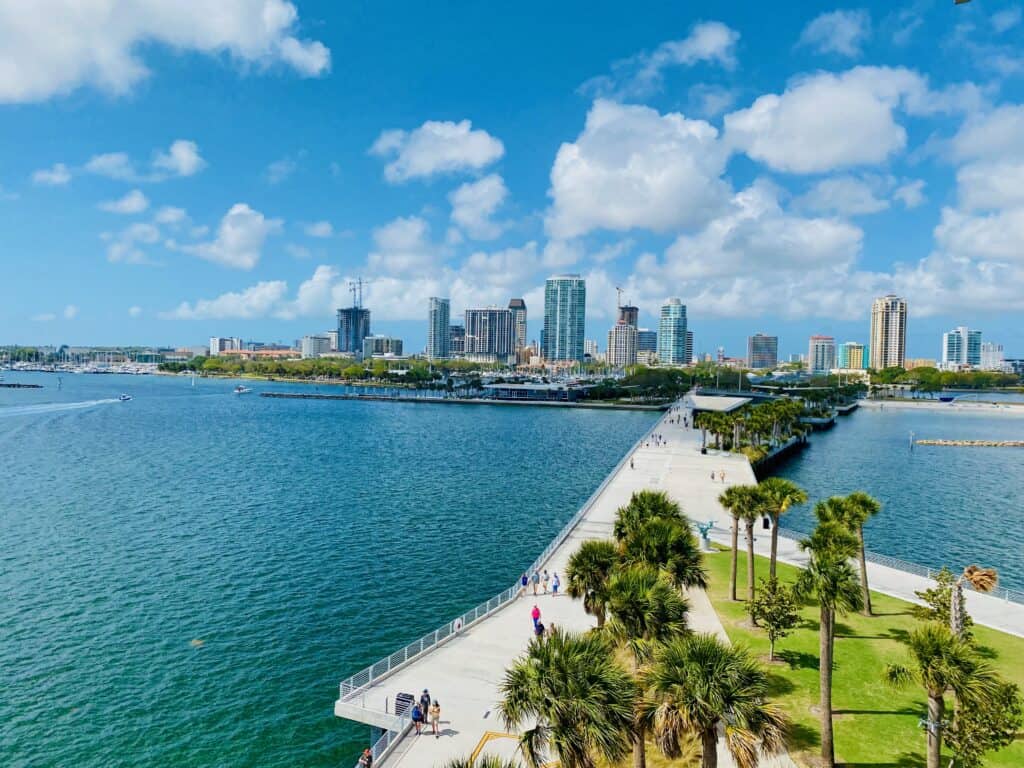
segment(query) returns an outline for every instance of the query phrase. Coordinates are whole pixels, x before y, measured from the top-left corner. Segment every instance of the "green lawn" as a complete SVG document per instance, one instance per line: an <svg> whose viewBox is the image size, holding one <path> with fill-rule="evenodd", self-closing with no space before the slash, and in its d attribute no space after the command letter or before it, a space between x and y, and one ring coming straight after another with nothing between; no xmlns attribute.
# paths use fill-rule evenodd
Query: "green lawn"
<svg viewBox="0 0 1024 768"><path fill-rule="evenodd" d="M909 603L873 592L874 617L852 614L837 619L833 700L837 763L862 768L924 767L924 735L917 722L925 712L925 692L916 688L896 692L881 681L886 663L906 660L904 638L919 622L909 613ZM820 746L818 702L818 607L809 605L802 612L803 624L777 644L776 653L787 659L768 666L776 701L786 709L794 723L790 748L796 760L812 764ZM705 557L711 581L708 593L732 641L746 646L767 663L768 643L764 633L751 626L742 602L734 603L728 600L729 552L720 552ZM1024 687L1024 639L982 627L973 628L980 649L1004 677ZM1019 768L1024 765L1024 733L1013 746L988 757L986 765L995 768ZM791 583L798 570L780 563L779 579ZM745 556L741 551L739 567L739 594L745 594ZM768 559L756 557L757 578L767 577Z"/></svg>

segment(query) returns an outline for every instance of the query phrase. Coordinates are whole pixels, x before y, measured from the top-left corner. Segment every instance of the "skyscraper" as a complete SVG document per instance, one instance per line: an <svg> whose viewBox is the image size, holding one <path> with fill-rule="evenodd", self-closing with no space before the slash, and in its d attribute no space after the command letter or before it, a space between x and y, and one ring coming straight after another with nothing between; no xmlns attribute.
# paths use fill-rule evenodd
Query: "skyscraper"
<svg viewBox="0 0 1024 768"><path fill-rule="evenodd" d="M512 314L514 334L514 346L515 352L527 346L527 308L524 299L520 298L512 298L509 303L508 307Z"/></svg>
<svg viewBox="0 0 1024 768"><path fill-rule="evenodd" d="M515 355L513 314L511 310L494 307L465 309L465 353L469 355L493 357L497 360L504 362Z"/></svg>
<svg viewBox="0 0 1024 768"><path fill-rule="evenodd" d="M591 340L585 340L584 347L585 355L589 356L593 359L597 358L599 352L598 343L596 340Z"/></svg>
<svg viewBox="0 0 1024 768"><path fill-rule="evenodd" d="M837 353L837 367L841 369L865 369L867 360L866 349L863 344L857 342L849 341L838 346Z"/></svg>
<svg viewBox="0 0 1024 768"><path fill-rule="evenodd" d="M903 367L905 360L906 323L907 319L907 304L905 299L891 294L874 300L872 308L869 347L870 345L870 368L877 370L893 367Z"/></svg>
<svg viewBox="0 0 1024 768"><path fill-rule="evenodd" d="M362 343L366 336L370 335L370 309L356 307L337 309L338 337L338 352L349 353L358 356L362 356Z"/></svg>
<svg viewBox="0 0 1024 768"><path fill-rule="evenodd" d="M778 337L766 335L762 333L756 333L755 335L748 337L747 354L748 365L752 369L762 369L775 368L778 362Z"/></svg>
<svg viewBox="0 0 1024 768"><path fill-rule="evenodd" d="M638 335L637 348L638 353L643 351L657 353L657 332L653 330L638 327L637 332Z"/></svg>
<svg viewBox="0 0 1024 768"><path fill-rule="evenodd" d="M637 330L635 326L622 322L618 322L608 331L607 361L609 365L620 367L635 365L637 361Z"/></svg>
<svg viewBox="0 0 1024 768"><path fill-rule="evenodd" d="M452 356L462 356L465 352L465 325L451 325L449 329L449 351Z"/></svg>
<svg viewBox="0 0 1024 768"><path fill-rule="evenodd" d="M617 322L637 327L639 311L638 307L627 305L618 306L618 313Z"/></svg>
<svg viewBox="0 0 1024 768"><path fill-rule="evenodd" d="M836 347L834 337L821 335L811 335L809 342L807 368L812 374L827 374L831 369L836 368Z"/></svg>
<svg viewBox="0 0 1024 768"><path fill-rule="evenodd" d="M450 335L450 300L446 298L430 297L428 311L428 324L426 354L427 358L432 360L449 358L451 354Z"/></svg>
<svg viewBox="0 0 1024 768"><path fill-rule="evenodd" d="M586 289L584 279L577 274L554 275L546 280L545 291L544 324L541 340L543 358L548 361L582 361L584 356Z"/></svg>
<svg viewBox="0 0 1024 768"><path fill-rule="evenodd" d="M1011 370L1005 360L1003 345L992 342L982 342L980 350L980 362L979 366L981 370L991 371L1008 372Z"/></svg>
<svg viewBox="0 0 1024 768"><path fill-rule="evenodd" d="M659 363L663 365L685 365L690 362L686 358L687 327L686 308L679 298L671 298L661 308L658 332L658 355Z"/></svg>
<svg viewBox="0 0 1024 768"><path fill-rule="evenodd" d="M692 331L687 330L686 335L686 342L685 351L686 365L691 365L694 361L694 335Z"/></svg>
<svg viewBox="0 0 1024 768"><path fill-rule="evenodd" d="M943 334L942 349L942 367L947 368L956 368L964 366L977 367L981 365L982 337L982 330L972 330L967 327L961 326Z"/></svg>

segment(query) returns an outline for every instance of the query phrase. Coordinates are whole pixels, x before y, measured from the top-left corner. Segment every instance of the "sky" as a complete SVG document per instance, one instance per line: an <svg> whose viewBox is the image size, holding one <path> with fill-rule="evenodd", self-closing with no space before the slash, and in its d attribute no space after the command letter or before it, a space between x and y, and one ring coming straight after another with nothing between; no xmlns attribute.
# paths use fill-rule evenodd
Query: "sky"
<svg viewBox="0 0 1024 768"><path fill-rule="evenodd" d="M778 334L781 354L804 351L813 332L866 342L872 298L892 292L908 298L908 357L939 357L940 333L960 324L983 329L984 340L1004 343L1007 357L1024 357L1024 25L1020 4L995 0L834 3L522 2L517 4L220 0L214 13L203 0L0 0L0 343L202 345L212 334L281 343L334 327L334 309L351 304L350 280L362 276L374 333L399 335L413 351L425 344L428 296L451 297L452 314L525 296L532 339L540 333L544 279L553 273L580 273L587 279L587 336L604 345L618 297L640 307L640 326L656 327L660 304L676 295L686 303L696 350L743 356L748 334Z"/></svg>

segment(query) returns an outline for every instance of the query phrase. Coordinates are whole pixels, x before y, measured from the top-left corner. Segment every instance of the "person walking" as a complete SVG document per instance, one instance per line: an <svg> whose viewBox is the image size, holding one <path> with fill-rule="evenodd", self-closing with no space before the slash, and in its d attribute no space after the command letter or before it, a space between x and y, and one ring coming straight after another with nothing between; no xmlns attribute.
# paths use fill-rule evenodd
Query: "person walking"
<svg viewBox="0 0 1024 768"><path fill-rule="evenodd" d="M726 481L726 475L725 470L721 470L720 473L721 481L724 485Z"/></svg>
<svg viewBox="0 0 1024 768"><path fill-rule="evenodd" d="M634 461L632 456L631 455L630 462L630 468L632 471L635 467L634 466Z"/></svg>
<svg viewBox="0 0 1024 768"><path fill-rule="evenodd" d="M439 725L441 710L438 700L434 700L429 710L429 719L433 734L435 738L439 738Z"/></svg>
<svg viewBox="0 0 1024 768"><path fill-rule="evenodd" d="M534 631L536 637L540 638L544 637L545 631L545 627L543 623L538 621L535 626Z"/></svg>
<svg viewBox="0 0 1024 768"><path fill-rule="evenodd" d="M411 718L413 722L416 734L419 735L422 729L424 719L424 715L418 703L415 703L412 709Z"/></svg>
<svg viewBox="0 0 1024 768"><path fill-rule="evenodd" d="M531 616L533 621L534 628L536 628L540 621L541 616L541 612L538 606L535 604L531 612Z"/></svg>
<svg viewBox="0 0 1024 768"><path fill-rule="evenodd" d="M372 764L373 758L371 750L368 748L363 750L363 752L359 759L358 765L362 768L372 768Z"/></svg>
<svg viewBox="0 0 1024 768"><path fill-rule="evenodd" d="M557 597L560 584L560 580L556 571L553 576L552 587L553 597Z"/></svg>
<svg viewBox="0 0 1024 768"><path fill-rule="evenodd" d="M521 587L524 592L524 594L528 584L528 575L524 572L521 577L520 584L521 582Z"/></svg>
<svg viewBox="0 0 1024 768"><path fill-rule="evenodd" d="M540 580L540 576L539 571L535 571L532 577L532 581L533 595L536 596Z"/></svg>
<svg viewBox="0 0 1024 768"><path fill-rule="evenodd" d="M428 690L424 689L420 697L419 702L424 724L426 723L427 716L431 705L431 697Z"/></svg>
<svg viewBox="0 0 1024 768"><path fill-rule="evenodd" d="M550 576L547 570L548 569L544 569L542 578L543 584L543 590L544 594L547 594L549 590L549 586Z"/></svg>

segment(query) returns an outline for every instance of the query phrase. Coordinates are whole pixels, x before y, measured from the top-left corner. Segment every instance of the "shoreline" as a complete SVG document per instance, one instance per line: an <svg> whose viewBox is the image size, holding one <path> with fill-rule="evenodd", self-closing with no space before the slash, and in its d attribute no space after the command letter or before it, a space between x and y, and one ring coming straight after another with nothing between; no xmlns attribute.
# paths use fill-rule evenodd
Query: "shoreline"
<svg viewBox="0 0 1024 768"><path fill-rule="evenodd" d="M480 398L447 398L424 396L395 396L364 394L340 394L261 392L260 397L283 399L319 400L342 401L364 401L436 404L504 406L532 406L610 410L621 410L655 412L665 412L671 404L646 405L640 404L589 402L511 400L500 400Z"/></svg>
<svg viewBox="0 0 1024 768"><path fill-rule="evenodd" d="M1024 402L945 402L922 400L863 400L859 401L862 407L878 410L893 409L900 409L975 413L992 414L1007 414L1019 416L1024 416Z"/></svg>

